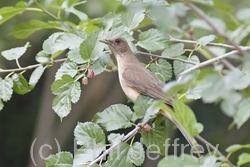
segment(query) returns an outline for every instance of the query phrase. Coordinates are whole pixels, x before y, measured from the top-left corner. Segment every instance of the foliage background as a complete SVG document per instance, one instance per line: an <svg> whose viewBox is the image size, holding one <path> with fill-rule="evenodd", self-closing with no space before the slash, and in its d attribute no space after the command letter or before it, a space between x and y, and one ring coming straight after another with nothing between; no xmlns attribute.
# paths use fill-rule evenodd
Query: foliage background
<svg viewBox="0 0 250 167"><path fill-rule="evenodd" d="M127 103L127 100L120 87L116 73L104 73L95 78L90 80L88 86L82 86L82 94L78 103L73 105L72 112L61 123L59 118L51 108L51 103L54 97L51 92L50 86L54 80L55 73L60 64L56 64L45 72L33 91L25 95L18 95L14 93L10 101L5 104L4 108L0 113L0 166L10 166L14 167L25 166L33 166L30 156L30 147L35 138L37 138L34 150L34 158L38 166L44 166L44 160L39 158L38 151L41 145L46 144L50 144L52 149L47 148L43 150L44 157L52 153L58 152L54 138L58 140L62 150L74 152L73 130L78 121L83 122L92 120L94 114L101 111L112 104L121 103ZM219 149L223 152L228 146L236 143L245 144L249 143L250 139L250 135L249 131L250 121L243 125L240 130L233 129L228 132L227 127L233 120L222 113L218 104L204 104L199 100L189 104L195 112L197 119L203 124L205 128L201 135L213 144L220 144ZM26 43L26 40L15 39L10 33L15 24L27 21L34 18L45 21L49 18L45 14L30 12L26 12L15 17L0 26L0 51L5 50L13 47L22 46ZM85 12L91 18L102 17L107 13L114 10L120 3L113 0L89 0L86 4L79 6L78 9ZM43 41L56 30L47 29L49 30L38 31L29 37L32 46L19 62L24 66L36 63L34 57L41 50ZM233 0L227 0L226 3L233 7L233 14L249 5L248 0L235 1ZM16 68L15 62L5 61L0 56L0 67L4 69ZM202 9L211 15L220 17L218 10L201 6ZM0 7L9 6L13 6L16 1L5 1L1 0ZM156 166L157 162L147 161L143 167L152 166ZM174 131L171 135L171 138L179 137L182 138L178 131ZM207 35L199 31L194 30L195 35L197 33L201 36ZM69 20L73 21L78 19L74 16L70 15ZM237 155L235 155L233 162L237 162ZM24 74L29 76L31 71ZM0 73L1 78L6 74ZM224 21L229 20L225 16ZM180 142L186 143L184 139ZM144 56L139 58L143 60Z"/></svg>

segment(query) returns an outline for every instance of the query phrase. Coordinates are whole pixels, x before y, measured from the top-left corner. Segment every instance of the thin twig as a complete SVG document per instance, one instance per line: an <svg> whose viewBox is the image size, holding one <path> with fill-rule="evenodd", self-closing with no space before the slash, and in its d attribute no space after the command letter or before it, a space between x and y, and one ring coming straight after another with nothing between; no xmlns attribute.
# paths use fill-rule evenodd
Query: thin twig
<svg viewBox="0 0 250 167"><path fill-rule="evenodd" d="M190 63L188 64L198 65L196 63L189 61L178 58L174 58L170 57L160 56L155 54L149 53L138 51L137 53L144 55L151 56L163 59L171 60L175 60L180 61L184 63Z"/></svg>
<svg viewBox="0 0 250 167"><path fill-rule="evenodd" d="M204 12L200 10L197 6L191 3L186 3L186 7L187 6L191 9L201 18L211 27L216 34L222 37L227 40L230 44L234 46L234 48L238 50L241 55L244 55L244 51L233 41L228 38L224 33L220 31L221 30L217 28L210 19L206 16Z"/></svg>
<svg viewBox="0 0 250 167"><path fill-rule="evenodd" d="M236 50L229 52L220 56L216 57L212 59L210 59L204 62L197 64L199 65L193 66L193 67L186 70L179 74L179 76L178 80L182 78L182 76L194 70L199 69L213 63L217 61L219 61L228 57L239 53L241 51L237 50ZM244 48L241 50L245 51L249 51L250 49L250 48Z"/></svg>
<svg viewBox="0 0 250 167"><path fill-rule="evenodd" d="M203 143L210 147L210 148L216 152L222 157L225 159L222 159L232 167L236 167L232 164L232 162L227 159L218 149L219 148L217 148L209 142L199 135L196 137L194 138L196 138L202 142Z"/></svg>
<svg viewBox="0 0 250 167"><path fill-rule="evenodd" d="M0 73L9 72L16 72L20 71L29 70L33 69L41 65L41 64L33 64L35 65L31 65L24 67L13 69L0 69ZM63 59L54 60L52 64L51 62L46 63L42 63L43 66L44 65L52 65L53 63L57 63L62 62L68 59L66 58L61 58Z"/></svg>
<svg viewBox="0 0 250 167"><path fill-rule="evenodd" d="M96 163L102 159L107 155L114 149L123 142L132 137L136 135L143 127L142 128L141 123L138 123L136 127L125 136L124 137L123 139L112 145L109 149L105 150L102 154L88 165L88 167L90 167L94 165Z"/></svg>

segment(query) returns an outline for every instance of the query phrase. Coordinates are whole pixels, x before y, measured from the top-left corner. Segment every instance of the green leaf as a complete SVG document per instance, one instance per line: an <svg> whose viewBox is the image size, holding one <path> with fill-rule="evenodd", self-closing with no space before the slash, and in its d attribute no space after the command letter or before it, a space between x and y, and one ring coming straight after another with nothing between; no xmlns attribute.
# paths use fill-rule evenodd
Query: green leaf
<svg viewBox="0 0 250 167"><path fill-rule="evenodd" d="M162 56L167 57L177 57L183 54L184 52L185 54L184 45L183 43L176 43L174 44L173 44L169 46L162 52Z"/></svg>
<svg viewBox="0 0 250 167"><path fill-rule="evenodd" d="M80 54L84 60L90 60L88 59L95 60L99 57L98 55L102 53L104 47L104 43L103 45L102 43L97 41L98 40L98 36L100 32L101 31L96 31L92 33L91 33L86 40L81 43L80 48Z"/></svg>
<svg viewBox="0 0 250 167"><path fill-rule="evenodd" d="M140 10L136 12L130 12L132 11L125 12L121 14L121 20L123 25L128 28L129 31L132 30L138 26L139 24L144 18L145 17L144 10Z"/></svg>
<svg viewBox="0 0 250 167"><path fill-rule="evenodd" d="M231 153L231 154L241 149L246 149L244 148L249 149L250 149L250 144L241 145L239 144L235 144L230 146L226 149L226 152Z"/></svg>
<svg viewBox="0 0 250 167"><path fill-rule="evenodd" d="M61 28L59 23L57 22L45 22L38 20L31 20L27 23L20 23L15 26L14 29L11 34L15 37L19 39L22 39L27 38L33 33L36 31L38 31L44 29L57 29Z"/></svg>
<svg viewBox="0 0 250 167"><path fill-rule="evenodd" d="M174 63L173 68L174 66L174 70L175 76L177 76L182 72L193 67L194 65L195 67L195 65L187 63L185 63L175 60ZM181 59L190 61L195 63L199 63L199 58L195 55L193 55L189 58L188 58L184 56L180 56ZM191 74L196 75L197 75L197 74L199 70L194 70L190 72Z"/></svg>
<svg viewBox="0 0 250 167"><path fill-rule="evenodd" d="M98 58L99 61L102 67L106 67L106 65L110 62L110 58L111 59L109 55L104 53L105 54L100 54Z"/></svg>
<svg viewBox="0 0 250 167"><path fill-rule="evenodd" d="M73 29L69 31L71 33L81 38L82 38L83 41L87 39L88 34L86 32L79 29Z"/></svg>
<svg viewBox="0 0 250 167"><path fill-rule="evenodd" d="M116 105L112 105L107 108L102 112L98 113L94 116L94 121L101 124L103 126L104 126L107 131L117 130L118 129L131 127L132 125L133 124L129 121L132 119L132 113L131 109L127 106L120 104L114 104Z"/></svg>
<svg viewBox="0 0 250 167"><path fill-rule="evenodd" d="M174 100L172 104L173 104L173 110L175 111L170 113L177 121L186 131L190 136L194 137L198 135L198 134L204 129L199 127L203 126L199 123L198 124L195 116L192 110L186 105L182 102L178 100Z"/></svg>
<svg viewBox="0 0 250 167"><path fill-rule="evenodd" d="M242 99L242 95L239 93L235 91L231 91L230 93L229 91L230 96L224 97L224 100L222 101L220 106L224 114L225 114L230 117L233 117L237 111L239 106L239 104Z"/></svg>
<svg viewBox="0 0 250 167"><path fill-rule="evenodd" d="M65 11L68 12L69 12L75 15L82 21L86 20L88 17L86 14L81 11L80 11L76 9L75 8L73 5L71 6L66 8Z"/></svg>
<svg viewBox="0 0 250 167"><path fill-rule="evenodd" d="M234 120L237 125L238 130L250 117L250 98L245 98L247 99L243 99L239 104L239 106L235 116L234 115Z"/></svg>
<svg viewBox="0 0 250 167"><path fill-rule="evenodd" d="M68 53L67 55L70 60L75 63L79 64L83 64L87 62L88 62L88 60L84 60L81 56L80 53L80 49L78 46L77 48L71 49Z"/></svg>
<svg viewBox="0 0 250 167"><path fill-rule="evenodd" d="M35 86L42 75L45 69L46 68L41 65L39 65L32 73L29 80L29 85L33 87Z"/></svg>
<svg viewBox="0 0 250 167"><path fill-rule="evenodd" d="M140 32L139 35L139 40L137 44L141 47L149 51L154 52L158 50L163 50L166 45L167 40L163 37L163 35L159 30L155 29L150 29L144 32Z"/></svg>
<svg viewBox="0 0 250 167"><path fill-rule="evenodd" d="M90 162L97 158L105 149L105 145L103 144L99 144L95 146L96 147L92 149L85 146L85 145L78 149L76 154L74 158L73 165L76 166L80 166L78 167L82 166L88 162Z"/></svg>
<svg viewBox="0 0 250 167"><path fill-rule="evenodd" d="M169 158L164 158L158 163L157 167L185 167L183 166L188 167L200 167L201 164L200 164L198 159L196 157L189 155L185 154L181 154L180 157L176 157L175 155L171 155L167 157Z"/></svg>
<svg viewBox="0 0 250 167"><path fill-rule="evenodd" d="M144 155L145 153L140 143L136 142L131 146L130 145L126 143L122 143L112 151L111 152L106 163L109 166L117 166L130 167L134 167L133 163L136 165L140 165L143 163L145 155Z"/></svg>
<svg viewBox="0 0 250 167"><path fill-rule="evenodd" d="M64 33L60 35L56 38L55 43L54 49L55 47L57 51L58 50L72 49L80 46L80 45L84 40L82 38L77 36L77 35L70 33Z"/></svg>
<svg viewBox="0 0 250 167"><path fill-rule="evenodd" d="M196 41L196 44L204 46L211 42L215 39L216 39L216 36L214 35L207 35L209 36L205 36L200 38Z"/></svg>
<svg viewBox="0 0 250 167"><path fill-rule="evenodd" d="M105 69L106 65L105 67L103 66L102 65L100 61L101 60L98 60L94 62L90 67L90 69L94 70L94 72L95 76L96 76L102 73L103 71L104 73L104 71L106 68Z"/></svg>
<svg viewBox="0 0 250 167"><path fill-rule="evenodd" d="M103 131L96 123L90 122L81 123L79 122L74 131L74 135L78 145L82 145L86 147L87 148L91 148L93 149L100 145L105 145L105 135Z"/></svg>
<svg viewBox="0 0 250 167"><path fill-rule="evenodd" d="M247 8L239 10L236 14L236 18L241 21L245 21L243 22L249 23L250 19L249 15L250 11L250 8Z"/></svg>
<svg viewBox="0 0 250 167"><path fill-rule="evenodd" d="M57 80L51 85L51 89L53 94L57 95L54 99L52 105L52 107L57 114L58 114L60 118L62 118L68 115L71 109L71 102L74 103L75 103L79 100L81 92L80 85L81 84L77 81L76 81L70 76L66 74L61 77L61 79Z"/></svg>
<svg viewBox="0 0 250 167"><path fill-rule="evenodd" d="M69 152L60 152L55 155L49 156L45 161L45 166L48 167L72 167L73 163L73 155Z"/></svg>
<svg viewBox="0 0 250 167"><path fill-rule="evenodd" d="M51 60L51 56L50 55L46 53L42 50L43 51L41 51L37 54L35 58L37 62L42 63L49 63Z"/></svg>
<svg viewBox="0 0 250 167"><path fill-rule="evenodd" d="M1 15L0 24L1 24L13 17L18 14L26 10L26 7L23 5L18 6L18 5L15 7L4 7L0 8L0 17Z"/></svg>
<svg viewBox="0 0 250 167"><path fill-rule="evenodd" d="M134 109L133 116L132 120L135 121L138 119L142 118L144 117L147 110L151 105L154 100L151 98L147 96L141 95L139 95L136 100L134 105L133 108Z"/></svg>
<svg viewBox="0 0 250 167"><path fill-rule="evenodd" d="M143 131L142 136L143 142L150 151L155 153L158 154L165 155L166 152L168 148L168 146L166 142L168 138L168 133L166 128L161 128L163 129L156 128L158 129L153 129L150 131Z"/></svg>
<svg viewBox="0 0 250 167"><path fill-rule="evenodd" d="M197 100L195 99L200 99L202 94L202 91L207 89L209 85L208 83L204 82L202 82L195 86L190 86L187 91L185 96L186 96L187 99L193 99Z"/></svg>
<svg viewBox="0 0 250 167"><path fill-rule="evenodd" d="M43 52L46 54L53 54L59 51L57 47L55 47L55 42L58 37L63 34L65 33L62 32L59 32L55 33L51 35L50 36L50 37L43 42L43 47L42 45L43 49Z"/></svg>
<svg viewBox="0 0 250 167"><path fill-rule="evenodd" d="M245 74L250 74L250 61L247 61L243 63L242 72Z"/></svg>
<svg viewBox="0 0 250 167"><path fill-rule="evenodd" d="M172 75L172 67L170 63L165 60L161 59L159 59L157 63L152 63L149 67L151 71L157 75L157 73L161 74L164 77L162 81L165 82L171 79Z"/></svg>
<svg viewBox="0 0 250 167"><path fill-rule="evenodd" d="M237 166L241 166L247 163L250 163L250 154L248 153L243 153L241 154L240 154L237 164Z"/></svg>
<svg viewBox="0 0 250 167"><path fill-rule="evenodd" d="M124 136L124 134L112 133L108 136L108 141L112 144L114 144L122 140Z"/></svg>
<svg viewBox="0 0 250 167"><path fill-rule="evenodd" d="M199 28L210 31L213 31L213 29L206 23L207 22L201 19L194 19L190 22L190 26L195 28ZM222 22L224 21L218 18L212 17L207 16L208 18L219 31L224 32L226 31L226 26L224 22Z"/></svg>
<svg viewBox="0 0 250 167"><path fill-rule="evenodd" d="M72 77L72 78L76 75L78 71L78 67L76 63L67 61L65 61L61 66L56 73L55 78L56 80L61 79L62 76L66 74Z"/></svg>
<svg viewBox="0 0 250 167"><path fill-rule="evenodd" d="M33 86L29 86L27 80L21 75L23 74L16 74L16 73L12 75L12 79L14 83L14 85L13 89L16 93L21 94L25 94L29 92L33 89Z"/></svg>
<svg viewBox="0 0 250 167"><path fill-rule="evenodd" d="M4 79L0 78L0 99L1 99L6 102L6 101L10 100L11 97L13 92L12 88L13 86L13 82L11 78L6 78ZM0 107L1 109L1 104L3 105L2 101L1 101Z"/></svg>
<svg viewBox="0 0 250 167"><path fill-rule="evenodd" d="M29 42L28 42L24 45L26 46L20 47L18 47L3 51L1 53L5 59L10 60L14 60L19 58L26 52L28 45L29 47Z"/></svg>

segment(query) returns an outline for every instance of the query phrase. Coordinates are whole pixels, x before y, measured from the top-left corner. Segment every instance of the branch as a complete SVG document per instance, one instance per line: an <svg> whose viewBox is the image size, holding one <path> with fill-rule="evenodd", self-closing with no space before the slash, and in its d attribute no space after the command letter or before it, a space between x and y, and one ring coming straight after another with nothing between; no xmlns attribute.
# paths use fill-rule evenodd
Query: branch
<svg viewBox="0 0 250 167"><path fill-rule="evenodd" d="M241 51L237 50L236 50L229 52L220 56L214 58L198 64L199 65L193 66L193 67L186 70L179 74L179 78L178 80L182 78L182 76L192 71L193 70L201 68L213 63L217 61L219 61L228 57L239 53ZM242 51L249 51L250 49L249 47L245 48L242 48Z"/></svg>
<svg viewBox="0 0 250 167"><path fill-rule="evenodd" d="M218 149L219 148L217 148L210 143L202 137L201 137L199 134L196 138L202 142L207 145L213 150L219 154L219 155L225 159L222 159L232 167L236 167L232 164L232 162L227 159Z"/></svg>
<svg viewBox="0 0 250 167"><path fill-rule="evenodd" d="M219 29L215 26L214 25L210 19L206 16L204 12L199 9L198 7L191 3L186 3L186 7L187 6L191 9L201 18L212 28L215 33L224 38L232 45L234 46L234 48L238 50L241 55L244 55L244 53L242 49L233 41L229 39L225 34L224 36L224 33L219 30L221 29Z"/></svg>
<svg viewBox="0 0 250 167"><path fill-rule="evenodd" d="M123 139L112 145L109 149L105 150L102 154L88 165L88 167L90 167L94 165L96 163L102 159L107 155L114 149L123 142L127 140L128 139L129 139L137 134L143 127L142 128L141 123L138 123L134 129L125 136L124 137Z"/></svg>
<svg viewBox="0 0 250 167"><path fill-rule="evenodd" d="M39 64L29 65L29 66L13 69L0 69L0 73L9 72L16 72L21 71L30 70L39 66L40 64L41 66L40 62ZM67 60L67 58L63 58L63 59L54 60L52 64L52 62L46 63L42 63L42 65L53 65L53 63L57 63L62 62L66 60Z"/></svg>
<svg viewBox="0 0 250 167"><path fill-rule="evenodd" d="M181 62L190 64L197 65L196 63L189 61L178 58L174 58L170 57L160 56L155 54L149 53L138 51L137 53L144 55L151 56L163 59L172 60L174 60L181 61Z"/></svg>

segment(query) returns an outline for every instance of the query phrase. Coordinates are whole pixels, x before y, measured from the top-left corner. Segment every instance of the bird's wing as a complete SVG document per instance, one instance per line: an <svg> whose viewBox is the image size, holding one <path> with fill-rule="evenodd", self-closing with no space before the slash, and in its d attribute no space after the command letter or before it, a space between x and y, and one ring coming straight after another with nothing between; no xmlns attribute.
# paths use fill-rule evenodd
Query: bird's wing
<svg viewBox="0 0 250 167"><path fill-rule="evenodd" d="M127 67L124 71L122 75L126 84L140 93L148 96L154 98L152 99L160 100L166 98L166 95L163 93L162 88L164 87L164 83L151 72L147 69L142 66L133 66L131 67ZM172 105L171 104L171 100L167 100L166 104ZM174 97L170 96L171 99Z"/></svg>

